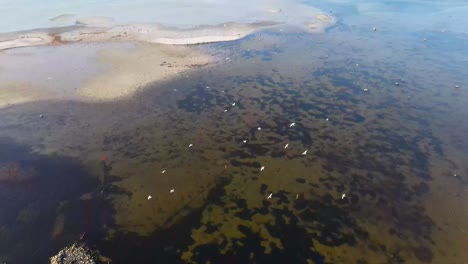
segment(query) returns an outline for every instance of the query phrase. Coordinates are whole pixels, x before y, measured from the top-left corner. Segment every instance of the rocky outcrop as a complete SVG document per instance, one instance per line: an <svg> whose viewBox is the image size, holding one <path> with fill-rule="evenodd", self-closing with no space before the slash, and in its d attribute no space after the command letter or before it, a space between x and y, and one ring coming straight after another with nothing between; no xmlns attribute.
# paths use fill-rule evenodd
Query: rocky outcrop
<svg viewBox="0 0 468 264"><path fill-rule="evenodd" d="M56 255L51 258L50 261L51 264L91 264L110 263L109 261L105 262L101 256L96 252L91 250L83 244L78 244L76 243L71 246L63 249Z"/></svg>

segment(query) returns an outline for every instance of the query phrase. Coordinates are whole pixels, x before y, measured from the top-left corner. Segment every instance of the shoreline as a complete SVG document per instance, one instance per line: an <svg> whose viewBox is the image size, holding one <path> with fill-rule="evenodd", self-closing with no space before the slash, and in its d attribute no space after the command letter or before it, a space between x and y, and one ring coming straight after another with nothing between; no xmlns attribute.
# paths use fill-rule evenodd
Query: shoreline
<svg viewBox="0 0 468 264"><path fill-rule="evenodd" d="M203 52L193 45L238 40L261 30L270 29L282 31L297 30L312 34L321 33L336 23L336 18L320 10L303 4L281 0L273 1L267 0L254 7L247 7L254 16L246 18L234 12L235 17L227 17L223 20L232 21L214 24L204 23L218 21L219 17L214 19L193 17L183 18L181 23L185 21L202 20L203 24L192 23L190 28L160 23L135 23L119 24L118 19L111 17L82 17L69 12L49 18L50 21L64 21L75 24L47 28L43 28L14 32L0 33L0 68L5 69L0 75L2 92L0 94L0 108L27 102L54 99L69 99L81 101L112 100L131 95L150 84L173 77L193 68L214 63L217 58ZM209 6L214 15L233 11L225 10L226 6ZM130 45L137 48L129 52L125 47ZM107 53L113 56L106 56L101 49L111 49ZM89 69L105 68L105 72ZM79 56L86 57L88 61L83 61ZM62 70L67 68L71 75ZM20 68L23 74L17 75ZM24 49L16 51L19 47ZM20 53L30 54L25 56Z"/></svg>
<svg viewBox="0 0 468 264"><path fill-rule="evenodd" d="M309 33L323 33L326 29L336 23L336 18L317 8L298 2L287 0L264 0L254 4L238 2L234 3L228 2L216 4L210 3L199 3L199 5L175 6L168 4L166 13L159 8L149 15L147 9L151 9L155 3L146 3L141 7L147 7L140 10L128 10L121 6L114 10L109 6L101 6L91 14L83 10L72 8L53 11L65 13L55 13L44 21L44 17L49 15L37 11L37 28L31 26L35 22L29 18L23 19L31 29L24 30L24 26L20 26L19 20L7 20L0 24L0 51L15 48L24 47L65 44L78 42L135 41L171 45L188 45L238 40L256 31L269 28L294 27ZM239 8L244 8L243 12L233 12ZM22 28L16 31L8 31L17 28Z"/></svg>
<svg viewBox="0 0 468 264"><path fill-rule="evenodd" d="M215 57L206 53L195 47L154 44L128 41L124 42L80 43L72 43L68 45L27 47L7 50L0 54L0 101L0 109L7 107L30 102L49 100L67 100L87 102L96 101L102 102L125 98L145 89L148 84L166 80L198 67L209 65L215 61ZM64 62L63 58L68 58Z"/></svg>
<svg viewBox="0 0 468 264"><path fill-rule="evenodd" d="M198 26L188 29L182 29L165 27L157 24L139 24L121 25L109 27L90 27L85 25L75 26L4 33L0 33L0 51L17 48L24 47L66 44L80 42L135 41L158 44L173 45L190 45L237 40L255 32L264 29L272 28L287 24L280 22L268 21L253 23L225 23L218 25ZM319 14L314 22L309 22L298 28L310 33L323 33L325 29L333 25L336 20L332 17L324 14Z"/></svg>

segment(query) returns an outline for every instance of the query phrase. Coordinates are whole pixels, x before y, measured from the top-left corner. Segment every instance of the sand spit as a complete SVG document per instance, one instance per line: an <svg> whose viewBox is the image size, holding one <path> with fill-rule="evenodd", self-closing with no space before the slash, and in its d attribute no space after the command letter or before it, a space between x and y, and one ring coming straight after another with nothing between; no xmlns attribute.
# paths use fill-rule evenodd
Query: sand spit
<svg viewBox="0 0 468 264"><path fill-rule="evenodd" d="M113 22L111 20L91 19L89 20L77 21L77 24L86 25L69 31L58 33L35 32L23 33L18 35L10 34L7 36L0 35L0 50L15 48L20 47L46 45L54 43L59 44L78 42L96 42L119 41L132 41L136 40L142 42L172 45L186 45L237 40L244 37L259 29L264 28L271 27L278 24L272 22L254 23L250 24L228 23L215 26L201 26L190 29L180 29L163 27L159 25L130 25L110 27L102 26Z"/></svg>
<svg viewBox="0 0 468 264"><path fill-rule="evenodd" d="M268 27L273 25L273 23L259 23L255 24L226 24L215 26L198 27L187 30L182 30L171 28L167 28L156 25L134 25L113 27L108 29L104 28L88 28L75 30L56 35L63 42L102 42L110 40L126 41L127 40L136 40L144 42L165 44L174 45L181 45L196 44L223 41L229 41L242 38L260 28Z"/></svg>

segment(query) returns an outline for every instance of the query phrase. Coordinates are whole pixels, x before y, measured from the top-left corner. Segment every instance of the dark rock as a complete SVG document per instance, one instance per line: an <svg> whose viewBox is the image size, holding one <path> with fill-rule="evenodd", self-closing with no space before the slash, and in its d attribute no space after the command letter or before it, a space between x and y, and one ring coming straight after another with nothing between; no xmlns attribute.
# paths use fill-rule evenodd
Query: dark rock
<svg viewBox="0 0 468 264"><path fill-rule="evenodd" d="M99 255L96 251L92 251L87 247L83 244L78 244L76 243L71 246L63 249L56 255L51 258L50 261L51 264L96 264L105 263L101 260L107 259Z"/></svg>

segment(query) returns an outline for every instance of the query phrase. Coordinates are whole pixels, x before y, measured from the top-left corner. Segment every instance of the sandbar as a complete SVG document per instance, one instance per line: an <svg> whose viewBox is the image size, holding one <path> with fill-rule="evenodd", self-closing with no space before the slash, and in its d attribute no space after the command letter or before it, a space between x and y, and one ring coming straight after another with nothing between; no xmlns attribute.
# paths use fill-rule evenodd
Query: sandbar
<svg viewBox="0 0 468 264"><path fill-rule="evenodd" d="M0 50L29 46L57 44L62 44L74 42L137 41L170 45L186 45L237 40L259 30L276 27L295 27L311 33L319 33L335 23L335 19L316 8L293 0L264 0L253 3L245 1L223 1L216 3L201 1L197 2L182 0L179 4L169 3L165 1L145 2L136 1L133 5L124 2L116 4L103 3L98 6L89 6L85 4L79 7L60 9L60 11L70 11L48 16L45 24L38 20L36 28L42 29L29 28L25 31L3 33L0 25ZM40 10L29 10L34 18L45 16ZM12 23L18 23L18 19L12 19L10 27L4 28L18 28ZM58 8L49 3L51 12ZM55 32L44 29L55 28Z"/></svg>

